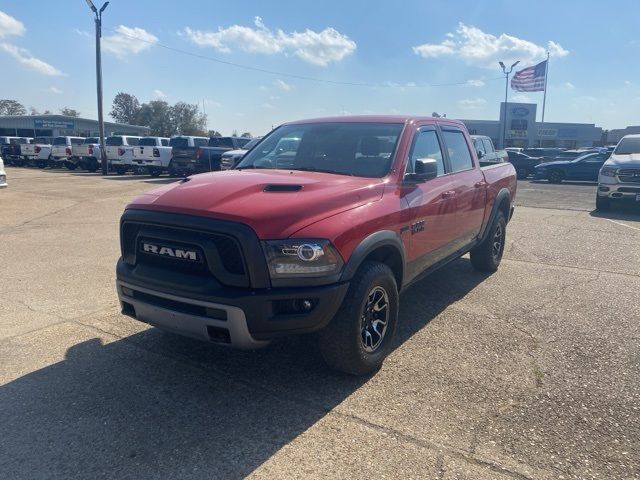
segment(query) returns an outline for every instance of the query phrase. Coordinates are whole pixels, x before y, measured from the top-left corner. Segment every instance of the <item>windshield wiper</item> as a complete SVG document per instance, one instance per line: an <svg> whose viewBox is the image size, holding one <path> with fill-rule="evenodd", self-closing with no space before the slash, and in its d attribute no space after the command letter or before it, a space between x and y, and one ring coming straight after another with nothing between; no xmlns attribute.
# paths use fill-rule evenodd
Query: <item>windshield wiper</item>
<svg viewBox="0 0 640 480"><path fill-rule="evenodd" d="M327 173L341 175L354 176L354 174L348 172L332 170L330 169L325 169L306 167L298 167L296 168L287 168L288 170L292 170L307 171L312 172Z"/></svg>

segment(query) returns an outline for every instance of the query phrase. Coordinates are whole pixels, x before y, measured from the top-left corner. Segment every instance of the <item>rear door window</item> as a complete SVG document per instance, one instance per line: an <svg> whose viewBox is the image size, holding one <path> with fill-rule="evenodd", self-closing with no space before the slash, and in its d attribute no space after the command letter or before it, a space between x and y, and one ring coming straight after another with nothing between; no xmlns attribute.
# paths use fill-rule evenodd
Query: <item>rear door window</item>
<svg viewBox="0 0 640 480"><path fill-rule="evenodd" d="M452 172L458 172L468 170L473 168L473 162L464 133L460 130L447 128L446 130L443 130L443 136L450 162Z"/></svg>

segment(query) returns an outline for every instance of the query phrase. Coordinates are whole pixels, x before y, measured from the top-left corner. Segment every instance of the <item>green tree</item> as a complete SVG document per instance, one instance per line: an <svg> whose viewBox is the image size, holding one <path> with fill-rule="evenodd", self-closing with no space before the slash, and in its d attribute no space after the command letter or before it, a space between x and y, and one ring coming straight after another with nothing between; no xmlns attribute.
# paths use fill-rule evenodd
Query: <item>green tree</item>
<svg viewBox="0 0 640 480"><path fill-rule="evenodd" d="M177 134L186 135L206 135L207 131L206 127L207 123L207 119L206 115L200 112L197 104L191 104L184 102L178 102L170 109L170 118L173 129Z"/></svg>
<svg viewBox="0 0 640 480"><path fill-rule="evenodd" d="M16 100L8 99L0 99L0 115L25 115L27 112L26 108Z"/></svg>
<svg viewBox="0 0 640 480"><path fill-rule="evenodd" d="M116 122L128 124L135 124L141 109L140 103L135 96L124 92L119 92L114 98L110 115Z"/></svg>
<svg viewBox="0 0 640 480"><path fill-rule="evenodd" d="M160 100L154 100L147 103L142 104L134 122L136 124L150 127L150 131L151 135L169 137L177 133L171 121L171 112L172 108L166 101Z"/></svg>
<svg viewBox="0 0 640 480"><path fill-rule="evenodd" d="M63 115L73 117L78 117L80 116L80 112L74 109L67 107L63 107L63 108L59 110L61 115Z"/></svg>
<svg viewBox="0 0 640 480"><path fill-rule="evenodd" d="M252 134L249 132L245 132L240 136L243 138L252 138Z"/></svg>

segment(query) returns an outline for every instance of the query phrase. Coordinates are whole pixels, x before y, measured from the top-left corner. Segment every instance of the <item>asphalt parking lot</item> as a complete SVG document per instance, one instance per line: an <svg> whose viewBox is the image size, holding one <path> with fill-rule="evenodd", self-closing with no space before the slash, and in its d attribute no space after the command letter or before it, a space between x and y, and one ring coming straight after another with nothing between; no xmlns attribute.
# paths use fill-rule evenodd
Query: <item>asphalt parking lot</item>
<svg viewBox="0 0 640 480"><path fill-rule="evenodd" d="M118 219L129 198L170 180L128 176L103 178L98 175L8 167L9 188L0 192L0 473L1 479L70 478L380 478L504 479L545 478L640 478L640 214L629 208L603 215L593 213L594 184L553 185L520 181L516 213L508 228L508 243L500 270L491 276L476 273L464 257L403 293L397 348L375 376L356 379L327 371L310 338L284 339L259 352L239 352L165 334L120 315L114 285L114 265L119 254Z"/></svg>

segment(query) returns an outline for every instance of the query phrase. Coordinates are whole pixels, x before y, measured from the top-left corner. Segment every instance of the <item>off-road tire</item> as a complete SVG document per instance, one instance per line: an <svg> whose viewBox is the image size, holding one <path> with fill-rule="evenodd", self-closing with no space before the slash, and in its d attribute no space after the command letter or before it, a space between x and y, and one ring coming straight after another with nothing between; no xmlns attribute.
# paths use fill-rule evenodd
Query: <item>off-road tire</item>
<svg viewBox="0 0 640 480"><path fill-rule="evenodd" d="M484 241L479 245L470 251L470 259L474 268L480 271L487 272L496 272L501 261L505 246L506 234L506 220L504 214L500 210L497 214ZM498 240L500 245L495 245Z"/></svg>
<svg viewBox="0 0 640 480"><path fill-rule="evenodd" d="M399 297L396 280L390 268L383 263L367 261L362 264L351 282L347 293L340 308L328 326L318 333L320 351L327 365L336 370L354 375L366 375L379 369L385 359L391 351L398 318ZM363 339L363 325L366 309L371 293L379 288L386 292L388 315L387 324L379 344L373 351L366 351Z"/></svg>

